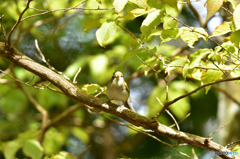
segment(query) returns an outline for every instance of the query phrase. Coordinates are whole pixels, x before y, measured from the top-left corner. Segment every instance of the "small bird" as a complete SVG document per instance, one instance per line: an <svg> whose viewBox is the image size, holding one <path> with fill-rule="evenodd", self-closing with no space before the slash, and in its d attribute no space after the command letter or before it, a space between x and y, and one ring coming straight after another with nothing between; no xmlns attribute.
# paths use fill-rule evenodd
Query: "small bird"
<svg viewBox="0 0 240 159"><path fill-rule="evenodd" d="M128 104L128 99L130 95L130 91L128 86L123 77L123 76L122 72L118 71L114 72L112 77L110 81L108 82L107 87L107 91L106 89L107 95L110 99L111 100L122 101L124 106L134 111L135 112L134 108Z"/></svg>

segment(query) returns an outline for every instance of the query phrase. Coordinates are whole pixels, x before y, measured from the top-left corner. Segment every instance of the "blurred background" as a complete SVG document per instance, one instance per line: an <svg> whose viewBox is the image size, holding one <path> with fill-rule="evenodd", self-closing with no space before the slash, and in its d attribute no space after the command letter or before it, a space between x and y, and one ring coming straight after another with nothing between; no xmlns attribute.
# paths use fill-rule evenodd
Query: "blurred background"
<svg viewBox="0 0 240 159"><path fill-rule="evenodd" d="M80 89L83 85L95 83L105 87L115 70L121 70L128 82L131 94L131 101L136 112L144 116L153 117L162 107L156 98L157 96L163 104L166 97L166 83L161 79L167 75L163 72L158 78L153 74L143 75L138 68L143 63L136 57L123 62L124 56L132 50L131 45L135 41L119 27L105 48L99 46L95 34L97 28L84 31L84 27L91 18L99 18L115 16L112 9L102 11L77 9L66 12L54 12L30 18L22 22L13 34L12 41L17 49L39 63L46 65L35 55L39 53L35 46L35 39L37 39L40 48L45 57L56 70L61 71L67 76L72 79L80 67L81 71L77 79L77 85ZM89 113L86 108L82 107L66 118L49 128L45 134L42 144L45 155L51 156L62 150L69 152L80 158L89 159L102 159L122 157L139 158L185 158L174 150L143 134L135 132L126 127L121 126L98 115ZM6 144L17 139L21 136L36 138L41 126L41 115L32 105L18 86L15 81L1 73L0 77L7 79L7 83L0 83L0 158L4 158L3 153ZM169 109L178 121L190 113L189 117L179 124L181 131L190 133L205 137L229 121L224 121L220 124L217 116L220 94L214 87L206 95L204 89L173 104ZM194 2L189 5L185 3L179 3L179 11L169 7L172 15L187 25L194 27L203 27L209 34L229 16L227 12L221 9L205 24L206 14L205 0ZM42 107L48 111L52 119L77 102L63 95L47 89L37 89L22 85ZM147 44L150 49L156 48L156 53L169 58L180 49L182 50L177 54L189 55L201 48L215 48L215 43L199 40L191 49L180 38L159 45L161 38L153 37ZM9 33L26 4L26 0L1 0L0 7L0 14L4 16L1 21L7 33ZM200 86L200 82L193 80L185 80L177 71L170 76L169 89L169 101ZM35 0L31 3L31 7L41 10L52 10L62 8L69 8L81 3L77 0ZM39 78L20 67L12 64L4 58L0 56L0 69L5 70L10 67L20 81L35 83ZM186 145L175 147L179 150L192 156L193 147L198 158L210 158L210 152L202 148ZM126 21L122 24L138 38L141 33L139 29L144 18L139 17L131 21ZM169 115L165 113L159 117L159 121L167 126L172 125L173 121ZM80 7L97 9L99 5L95 0L89 0ZM154 134L163 141L173 144L177 141ZM40 11L29 9L23 17L40 13ZM16 149L16 158L24 158L24 152L20 149ZM105 0L103 8L112 8L111 1ZM215 142L229 143L229 141L220 141L216 133L212 137ZM128 123L110 114L105 115L121 122ZM221 36L213 40L221 42ZM222 105L227 100L222 96ZM0 42L4 41L1 31ZM108 100L103 94L100 98ZM221 114L220 119L226 116ZM201 18L196 17L197 13ZM132 75L138 73L136 77Z"/></svg>

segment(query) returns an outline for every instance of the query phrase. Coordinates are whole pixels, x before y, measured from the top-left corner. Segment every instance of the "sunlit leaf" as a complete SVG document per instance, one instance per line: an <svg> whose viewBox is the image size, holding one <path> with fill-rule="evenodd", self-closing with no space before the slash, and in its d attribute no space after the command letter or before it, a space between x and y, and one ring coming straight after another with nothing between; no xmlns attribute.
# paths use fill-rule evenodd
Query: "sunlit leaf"
<svg viewBox="0 0 240 159"><path fill-rule="evenodd" d="M208 0L207 3L207 14L206 21L214 14L219 10L223 3L223 0Z"/></svg>
<svg viewBox="0 0 240 159"><path fill-rule="evenodd" d="M187 43L189 47L193 48L193 44L194 45L197 40L198 42L199 37L197 33L192 32L188 30L184 30L181 34L180 36L182 40L186 42Z"/></svg>
<svg viewBox="0 0 240 159"><path fill-rule="evenodd" d="M236 30L239 30L240 28L240 5L239 3L233 13L233 19L235 26Z"/></svg>
<svg viewBox="0 0 240 159"><path fill-rule="evenodd" d="M85 84L87 85L83 85L81 89L83 91L89 94L93 94L97 92L98 92L98 90L102 87L97 84Z"/></svg>
<svg viewBox="0 0 240 159"><path fill-rule="evenodd" d="M209 37L217 36L226 34L227 33L231 32L230 24L229 23L231 22L224 21L223 23L216 27L216 28Z"/></svg>
<svg viewBox="0 0 240 159"><path fill-rule="evenodd" d="M104 22L101 26L96 32L96 37L98 42L100 46L105 47L105 45L108 39L115 34L117 28L115 23L114 21L110 21L108 22Z"/></svg>
<svg viewBox="0 0 240 159"><path fill-rule="evenodd" d="M122 16L124 18L128 20L132 20L138 17L152 12L156 10L155 8L151 8L150 10L140 9L141 8L137 8L133 10L132 10L126 14Z"/></svg>
<svg viewBox="0 0 240 159"><path fill-rule="evenodd" d="M191 28L191 29L186 27L182 27L180 28L181 34L180 36L183 41L187 42L188 46L192 48L193 48L193 46L195 43L196 42L200 39L198 38L202 38L206 41L209 39L207 38L208 36L207 32L202 28Z"/></svg>
<svg viewBox="0 0 240 159"><path fill-rule="evenodd" d="M161 38L161 42L159 43L163 43L169 41L173 39L177 39L181 33L179 32L182 30L176 29L165 29L167 30L162 30L160 38Z"/></svg>
<svg viewBox="0 0 240 159"><path fill-rule="evenodd" d="M152 30L154 26L155 27L160 24L162 16L163 16L163 11L159 10L156 10L156 11L149 13L145 19L144 20L142 24L140 29L144 36L146 37L150 35L151 31L151 28Z"/></svg>
<svg viewBox="0 0 240 159"><path fill-rule="evenodd" d="M36 140L28 140L26 141L25 142L23 147L23 151L25 154L33 159L41 159L43 155L43 149L39 142Z"/></svg>
<svg viewBox="0 0 240 159"><path fill-rule="evenodd" d="M201 80L203 85L204 84L210 83L216 81L222 77L223 73L223 72L219 70L220 71L214 70L209 70L205 71L202 71L202 75ZM204 88L206 89L206 92L205 93L207 94L211 87L212 86L208 86Z"/></svg>
<svg viewBox="0 0 240 159"><path fill-rule="evenodd" d="M114 8L115 6L115 10L118 14L119 13L123 11L126 4L127 4L128 0L114 0L113 3Z"/></svg>

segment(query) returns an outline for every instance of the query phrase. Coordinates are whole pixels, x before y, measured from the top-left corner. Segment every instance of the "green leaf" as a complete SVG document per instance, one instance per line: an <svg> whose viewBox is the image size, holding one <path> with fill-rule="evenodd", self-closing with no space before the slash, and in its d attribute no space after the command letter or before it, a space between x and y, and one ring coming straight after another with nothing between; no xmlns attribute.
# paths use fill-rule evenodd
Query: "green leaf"
<svg viewBox="0 0 240 159"><path fill-rule="evenodd" d="M185 65L185 63L189 60L185 57L175 57L175 59L170 63L168 65L165 71L166 73L169 72L169 73L174 70L178 69L180 67ZM177 67L174 67L175 66Z"/></svg>
<svg viewBox="0 0 240 159"><path fill-rule="evenodd" d="M189 47L193 48L193 44L194 45L196 41L198 41L199 36L198 35L197 33L192 32L187 29L188 30L184 29L183 30L183 31L180 36L182 40L186 42L187 43ZM182 28L179 29L182 30Z"/></svg>
<svg viewBox="0 0 240 159"><path fill-rule="evenodd" d="M163 28L166 29L178 28L178 21L174 20L172 17L166 16L164 17Z"/></svg>
<svg viewBox="0 0 240 159"><path fill-rule="evenodd" d="M139 9L141 8L137 8L133 10L132 10L126 14L121 17L124 18L127 20L132 20L140 16L150 13L154 11L156 11L156 9L154 8L149 9L151 10Z"/></svg>
<svg viewBox="0 0 240 159"><path fill-rule="evenodd" d="M115 10L118 14L119 13L123 11L126 4L127 4L128 0L114 0L113 3L114 8L115 6Z"/></svg>
<svg viewBox="0 0 240 159"><path fill-rule="evenodd" d="M207 14L206 21L214 14L219 10L223 3L223 0L208 0L207 3Z"/></svg>
<svg viewBox="0 0 240 159"><path fill-rule="evenodd" d="M89 135L86 130L83 129L78 127L73 127L71 130L73 135L77 137L80 141L86 143L84 144L88 144L90 139Z"/></svg>
<svg viewBox="0 0 240 159"><path fill-rule="evenodd" d="M83 85L81 89L83 91L89 94L94 94L98 92L100 91L98 90L102 87L97 84L85 84L87 85Z"/></svg>
<svg viewBox="0 0 240 159"><path fill-rule="evenodd" d="M188 46L192 48L193 48L194 43L197 41L198 41L199 38L204 38L206 42L207 40L208 42L208 37L207 39L208 35L207 32L202 28L191 28L193 30L188 29L190 28L185 27L182 27L180 28L181 34L180 36L183 41L187 42Z"/></svg>
<svg viewBox="0 0 240 159"><path fill-rule="evenodd" d="M222 71L210 70L206 70L208 71L202 71L202 75L201 80L202 80L202 84L205 84L210 83L216 81L222 77L223 73ZM208 86L204 88L206 89L206 92L205 93L207 94L211 87L212 86Z"/></svg>
<svg viewBox="0 0 240 159"><path fill-rule="evenodd" d="M233 19L235 26L236 30L239 30L240 28L240 5L239 3L233 13Z"/></svg>
<svg viewBox="0 0 240 159"><path fill-rule="evenodd" d="M204 28L193 28L194 31L192 31L197 33L195 34L197 34L199 38L203 38L207 43L208 39L208 34L205 30Z"/></svg>
<svg viewBox="0 0 240 159"><path fill-rule="evenodd" d="M159 10L155 10L154 12L149 13L145 19L144 20L142 24L140 29L144 36L146 37L150 35L151 33L151 28L152 30L154 26L155 27L160 24L162 16L163 16L163 11Z"/></svg>
<svg viewBox="0 0 240 159"><path fill-rule="evenodd" d="M167 30L163 30L161 33L161 37L160 35L161 41L160 43L163 43L169 41L173 39L177 39L179 36L181 34L179 29L165 29Z"/></svg>
<svg viewBox="0 0 240 159"><path fill-rule="evenodd" d="M44 153L47 155L50 154L54 154L60 151L62 147L66 141L66 135L62 133L64 132L59 132L56 128L52 127L50 129L49 128L45 134L44 139L42 145L44 149Z"/></svg>
<svg viewBox="0 0 240 159"><path fill-rule="evenodd" d="M162 0L169 5L174 8L177 8L177 2L179 1L175 0Z"/></svg>
<svg viewBox="0 0 240 159"><path fill-rule="evenodd" d="M123 58L123 62L126 62L137 54L139 51L138 49L131 51L126 53Z"/></svg>
<svg viewBox="0 0 240 159"><path fill-rule="evenodd" d="M210 55L210 50L208 49L199 49L198 51L190 55L189 60L190 60L190 64L189 67L192 68L193 68L200 65L201 60L207 56L209 53Z"/></svg>
<svg viewBox="0 0 240 159"><path fill-rule="evenodd" d="M209 37L217 36L222 35L223 35L232 31L230 27L230 22L224 21L224 22L215 28L215 29Z"/></svg>
<svg viewBox="0 0 240 159"><path fill-rule="evenodd" d="M231 3L234 10L236 8L237 4L236 0L226 0Z"/></svg>
<svg viewBox="0 0 240 159"><path fill-rule="evenodd" d="M102 24L102 23L106 22L106 19L102 19L96 18L98 19L92 19L88 21L83 30L81 33L87 30L92 29L99 28Z"/></svg>
<svg viewBox="0 0 240 159"><path fill-rule="evenodd" d="M58 9L67 8L67 1L50 1L48 2L49 4L49 10L54 10ZM65 13L63 12L52 12L53 15L57 17L59 17L63 15Z"/></svg>
<svg viewBox="0 0 240 159"><path fill-rule="evenodd" d="M41 159L43 155L43 149L39 142L36 140L28 140L24 143L23 150L23 151L25 154L33 159Z"/></svg>
<svg viewBox="0 0 240 159"><path fill-rule="evenodd" d="M22 147L23 143L21 140L15 140L8 142L4 148L3 154L4 152L4 157L7 159L12 159L14 158L17 151Z"/></svg>
<svg viewBox="0 0 240 159"><path fill-rule="evenodd" d="M61 151L61 152L57 154L52 156L51 159L77 159L77 157L76 157L72 154L68 152L64 151Z"/></svg>
<svg viewBox="0 0 240 159"><path fill-rule="evenodd" d="M98 42L100 46L105 47L105 45L108 39L115 34L117 28L115 22L116 21L111 21L107 22L104 22L101 26L96 32L96 37Z"/></svg>
<svg viewBox="0 0 240 159"><path fill-rule="evenodd" d="M232 33L230 37L230 40L234 45L235 46L238 48L240 48L240 30L237 31Z"/></svg>

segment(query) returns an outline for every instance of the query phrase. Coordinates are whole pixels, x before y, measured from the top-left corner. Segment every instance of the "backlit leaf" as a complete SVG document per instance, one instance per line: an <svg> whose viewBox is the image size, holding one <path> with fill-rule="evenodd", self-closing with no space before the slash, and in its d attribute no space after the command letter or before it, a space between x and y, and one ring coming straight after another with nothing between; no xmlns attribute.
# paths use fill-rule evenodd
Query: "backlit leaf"
<svg viewBox="0 0 240 159"><path fill-rule="evenodd" d="M207 3L207 14L206 21L214 14L219 10L223 3L223 0L208 0Z"/></svg>
<svg viewBox="0 0 240 159"><path fill-rule="evenodd" d="M239 3L233 13L233 19L235 26L236 30L239 30L240 28L240 5Z"/></svg>
<svg viewBox="0 0 240 159"><path fill-rule="evenodd" d="M155 8L151 8L150 10L140 9L141 8L137 8L133 10L132 10L126 14L122 16L124 18L128 20L132 20L138 17L152 12L156 10Z"/></svg>
<svg viewBox="0 0 240 159"><path fill-rule="evenodd" d="M223 72L219 70L220 71L214 70L208 70L206 71L202 71L202 75L201 80L202 80L202 84L205 84L216 81L222 77L223 73ZM206 92L205 93L207 94L211 87L212 86L208 86L204 88L206 89Z"/></svg>
<svg viewBox="0 0 240 159"><path fill-rule="evenodd" d="M115 34L117 28L115 23L114 21L110 21L108 22L104 22L101 26L96 32L96 37L98 42L100 46L105 47L105 45L108 39Z"/></svg>
<svg viewBox="0 0 240 159"><path fill-rule="evenodd" d="M128 0L114 0L113 3L114 8L115 6L115 10L118 14L119 13L123 11L126 4L127 4Z"/></svg>
<svg viewBox="0 0 240 159"><path fill-rule="evenodd" d="M227 33L231 32L230 24L229 23L231 22L224 21L223 23L216 27L216 28L212 33L210 36L211 37L216 36L223 35Z"/></svg>
<svg viewBox="0 0 240 159"><path fill-rule="evenodd" d="M144 20L140 29L141 31L144 35L146 38L149 34L150 36L151 30L151 28L152 30L154 26L155 27L160 24L162 16L163 16L163 11L159 10L155 10L154 12L149 13L145 19Z"/></svg>
<svg viewBox="0 0 240 159"><path fill-rule="evenodd" d="M93 94L98 92L98 90L102 87L97 84L85 84L87 85L83 85L81 89L83 91L89 94Z"/></svg>

